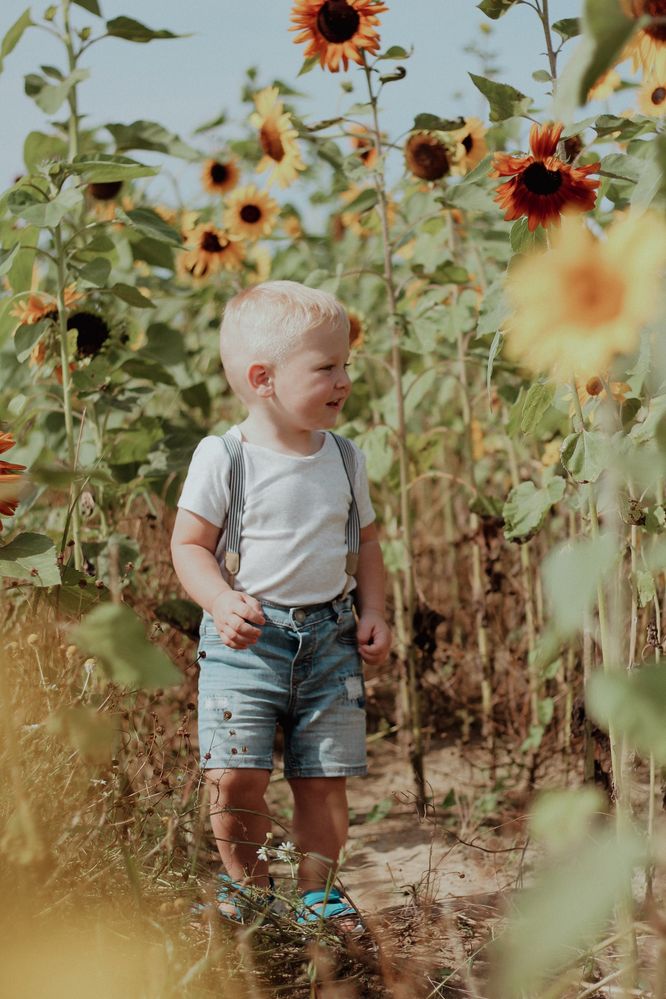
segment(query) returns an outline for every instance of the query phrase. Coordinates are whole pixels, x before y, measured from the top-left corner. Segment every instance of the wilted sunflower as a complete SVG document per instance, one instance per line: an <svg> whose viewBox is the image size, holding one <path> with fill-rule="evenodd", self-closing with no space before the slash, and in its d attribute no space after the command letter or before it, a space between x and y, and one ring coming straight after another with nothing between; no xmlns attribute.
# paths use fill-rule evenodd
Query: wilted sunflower
<svg viewBox="0 0 666 999"><path fill-rule="evenodd" d="M655 23L639 30L631 39L623 54L622 59L631 58L634 72L641 69L650 74L657 68L664 69L664 63L666 59L666 20L659 23ZM657 19L666 19L666 0L622 0L625 11L630 18L637 20L645 15Z"/></svg>
<svg viewBox="0 0 666 999"><path fill-rule="evenodd" d="M181 272L196 278L203 278L222 270L235 271L241 269L244 249L241 242L230 234L218 229L211 223L200 223L185 233L187 247L180 257L178 266Z"/></svg>
<svg viewBox="0 0 666 999"><path fill-rule="evenodd" d="M407 167L414 176L431 182L440 179L451 172L452 158L451 153L444 142L434 134L426 132L414 132L405 143L405 156Z"/></svg>
<svg viewBox="0 0 666 999"><path fill-rule="evenodd" d="M68 330L77 330L76 350L79 357L92 357L97 355L110 336L110 330L104 318L96 313L82 310L76 312L69 316L67 323Z"/></svg>
<svg viewBox="0 0 666 999"><path fill-rule="evenodd" d="M353 309L347 309L350 327L349 338L349 343L350 349L357 349L361 347L364 341L367 328L365 318L360 313Z"/></svg>
<svg viewBox="0 0 666 999"><path fill-rule="evenodd" d="M542 126L534 124L530 132L530 144L532 155L515 156L505 153L495 153L490 176L511 176L510 180L499 186L494 199L505 211L504 219L508 221L527 215L529 231L534 231L539 224L545 227L558 222L563 211L590 211L594 206L600 181L588 179L588 174L600 171L600 162L576 167L567 164L554 155L563 129L562 123Z"/></svg>
<svg viewBox="0 0 666 999"><path fill-rule="evenodd" d="M639 218L627 216L613 223L603 239L597 239L579 218L565 216L559 231L554 234L552 250L527 255L512 268L506 282L506 290L513 311L505 326L507 356L534 373L546 373L562 381L570 381L572 375L587 379L608 369L615 356L632 352L638 346L641 329L656 310L663 266L666 261L666 229L655 216L644 215Z"/></svg>
<svg viewBox="0 0 666 999"><path fill-rule="evenodd" d="M375 54L379 51L380 40L375 28L380 22L378 16L389 9L385 4L371 0L296 0L292 10L292 31L300 32L294 40L297 44L303 42L308 43L305 53L306 58L319 57L320 65L334 72L338 71L341 63L347 71L349 60L363 64L362 50Z"/></svg>
<svg viewBox="0 0 666 999"><path fill-rule="evenodd" d="M377 159L377 150L373 135L362 125L356 124L350 130L350 136L353 148L358 154L360 158L368 169L373 167Z"/></svg>
<svg viewBox="0 0 666 999"><path fill-rule="evenodd" d="M26 466L0 460L0 516L13 517L19 502L17 494L19 484L23 481L21 475L16 473L26 470ZM10 433L0 433L0 455L15 445L15 441ZM0 532L3 528L0 522Z"/></svg>
<svg viewBox="0 0 666 999"><path fill-rule="evenodd" d="M666 113L666 63L663 71L660 75L654 74L646 77L638 93L638 107L643 114L653 117L663 117Z"/></svg>
<svg viewBox="0 0 666 999"><path fill-rule="evenodd" d="M54 296L41 293L31 293L27 300L17 303L11 311L11 314L19 319L21 325L33 325L45 318L56 319L58 314L57 301ZM64 299L65 308L69 309L84 297L77 292L74 285L70 285L65 288Z"/></svg>
<svg viewBox="0 0 666 999"><path fill-rule="evenodd" d="M451 173L463 175L474 169L488 153L488 149L485 137L486 131L482 121L474 116L466 119L463 127L451 133L453 139L459 146L454 164Z"/></svg>
<svg viewBox="0 0 666 999"><path fill-rule="evenodd" d="M205 189L214 194L223 194L235 187L239 179L239 171L235 160L231 157L223 161L212 158L205 160L202 171L202 182Z"/></svg>
<svg viewBox="0 0 666 999"><path fill-rule="evenodd" d="M224 218L226 226L232 236L254 240L270 234L280 211L278 203L267 194L259 191L255 185L247 185L235 190L232 195L228 198Z"/></svg>
<svg viewBox="0 0 666 999"><path fill-rule="evenodd" d="M268 187L275 181L282 188L288 187L298 176L298 172L306 169L296 140L298 133L292 122L291 116L284 109L277 87L267 87L255 95L255 104L257 109L248 119L259 131L259 139L264 155L257 166L257 172L270 171L267 180Z"/></svg>

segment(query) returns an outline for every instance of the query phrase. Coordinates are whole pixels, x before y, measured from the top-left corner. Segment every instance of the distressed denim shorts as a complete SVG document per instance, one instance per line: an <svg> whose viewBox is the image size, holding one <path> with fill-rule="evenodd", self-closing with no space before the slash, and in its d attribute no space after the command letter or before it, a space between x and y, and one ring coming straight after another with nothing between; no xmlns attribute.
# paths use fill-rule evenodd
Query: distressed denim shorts
<svg viewBox="0 0 666 999"><path fill-rule="evenodd" d="M241 650L230 649L222 641L210 615L205 611L200 628L200 659L198 724L201 765L206 768L258 768L272 770L276 724L280 724L284 732L284 777L357 776L367 773L365 742L365 691L351 596L323 604L288 609L263 601L264 623L257 644Z"/></svg>

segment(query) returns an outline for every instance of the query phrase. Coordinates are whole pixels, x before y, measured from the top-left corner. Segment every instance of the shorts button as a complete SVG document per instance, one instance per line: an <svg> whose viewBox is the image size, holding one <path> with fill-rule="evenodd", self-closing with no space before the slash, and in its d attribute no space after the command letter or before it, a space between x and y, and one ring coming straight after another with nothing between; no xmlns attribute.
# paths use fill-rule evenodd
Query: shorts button
<svg viewBox="0 0 666 999"><path fill-rule="evenodd" d="M306 615L306 611L302 609L298 609L294 611L294 619L297 623L301 624L305 621Z"/></svg>

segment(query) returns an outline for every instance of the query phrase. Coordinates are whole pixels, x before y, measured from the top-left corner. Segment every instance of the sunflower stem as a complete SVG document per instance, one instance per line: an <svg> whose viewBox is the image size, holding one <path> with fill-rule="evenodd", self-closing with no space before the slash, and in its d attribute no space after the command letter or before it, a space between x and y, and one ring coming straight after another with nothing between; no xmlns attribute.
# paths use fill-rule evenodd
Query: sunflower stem
<svg viewBox="0 0 666 999"><path fill-rule="evenodd" d="M391 348L391 364L395 381L400 495L400 524L405 560L403 575L403 599L396 603L395 613L402 620L397 629L400 660L406 672L406 683L409 706L409 718L405 720L410 734L409 755L416 786L417 806L420 813L424 814L426 798L423 751L423 738L413 625L416 603L414 579L412 525L409 501L409 458L405 412L401 347L402 329L398 315L396 288L392 261L384 167L382 160L382 140L378 114L377 99L372 83L371 71L363 50L363 65L372 112L374 141L377 152L377 165L374 173L382 235L385 280L388 298L392 333Z"/></svg>
<svg viewBox="0 0 666 999"><path fill-rule="evenodd" d="M77 86L76 82L69 90L67 98L70 110L68 125L68 132L69 142L68 157L70 161L79 153L78 109ZM64 41L67 53L69 74L73 73L76 69L77 57L74 48L70 23L70 0L62 0L63 25L64 29Z"/></svg>
<svg viewBox="0 0 666 999"><path fill-rule="evenodd" d="M543 28L549 64L553 85L553 95L555 91L557 76L557 54L554 50L553 46L549 20L549 0L541 0L541 3L537 0L537 11Z"/></svg>

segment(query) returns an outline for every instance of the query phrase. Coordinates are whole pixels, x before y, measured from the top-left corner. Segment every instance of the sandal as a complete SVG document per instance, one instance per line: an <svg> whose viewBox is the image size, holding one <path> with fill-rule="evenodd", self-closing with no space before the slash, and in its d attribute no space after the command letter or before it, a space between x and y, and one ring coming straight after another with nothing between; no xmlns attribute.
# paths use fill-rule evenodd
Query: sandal
<svg viewBox="0 0 666 999"><path fill-rule="evenodd" d="M217 902L231 906L230 911L224 911L218 906L219 915L228 921L242 925L258 922L270 913L270 908L275 899L273 894L274 882L270 877L268 890L240 884L234 881L225 873L219 873L216 878L223 883L216 894ZM207 906L200 903L194 906L192 912L199 914L206 910Z"/></svg>
<svg viewBox="0 0 666 999"><path fill-rule="evenodd" d="M311 924L318 921L331 920L355 921L353 926L342 931L354 935L362 934L366 928L358 911L342 893L338 888L332 887L327 890L311 890L304 893L301 897L301 905L297 917L297 922L302 925Z"/></svg>

